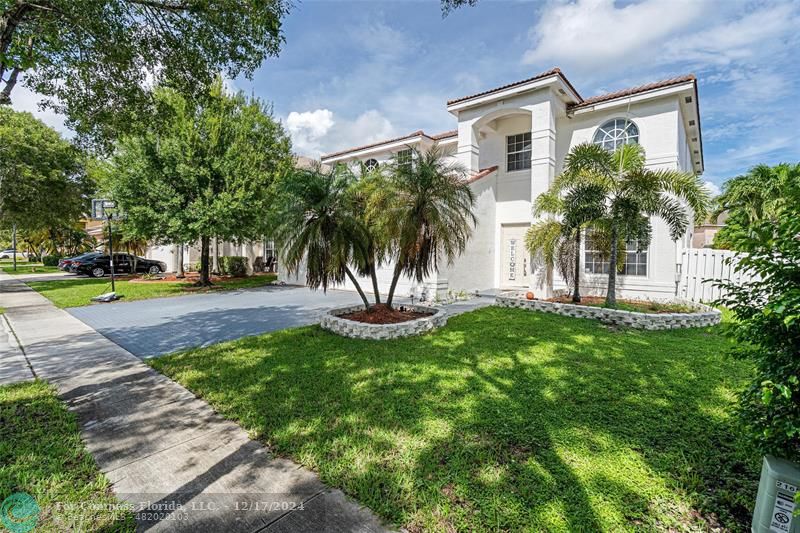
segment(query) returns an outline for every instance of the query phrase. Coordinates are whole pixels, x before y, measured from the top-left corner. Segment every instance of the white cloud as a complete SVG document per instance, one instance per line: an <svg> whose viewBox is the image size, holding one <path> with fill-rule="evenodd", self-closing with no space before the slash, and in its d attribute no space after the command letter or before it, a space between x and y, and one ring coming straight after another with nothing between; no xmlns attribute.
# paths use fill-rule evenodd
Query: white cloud
<svg viewBox="0 0 800 533"><path fill-rule="evenodd" d="M359 115L354 120L334 119L334 113L327 109L317 109L313 111L298 112L294 111L290 112L286 120L287 128L291 135L295 153L301 155L316 158L325 153L387 139L397 135L395 128L390 121L377 110L369 110Z"/></svg>
<svg viewBox="0 0 800 533"><path fill-rule="evenodd" d="M541 16L529 34L534 45L523 56L523 62L545 68L556 64L585 77L609 76L641 67L652 69L680 65L682 70L706 70L740 64L756 66L791 48L791 42L798 43L796 29L800 23L800 10L797 2L784 2L752 6L741 2L670 0L649 0L621 5L612 0L578 0L574 3L550 2L542 11Z"/></svg>
<svg viewBox="0 0 800 533"><path fill-rule="evenodd" d="M706 180L703 185L709 192L713 197L718 196L721 192L720 186L711 181Z"/></svg>
<svg viewBox="0 0 800 533"><path fill-rule="evenodd" d="M542 66L561 65L583 72L617 66L626 68L633 61L637 62L647 60L652 48L664 42L665 38L684 29L699 18L706 8L701 2L666 0L650 0L618 7L613 0L579 0L573 3L558 2L549 4L530 33L535 45L523 55L523 62Z"/></svg>
<svg viewBox="0 0 800 533"><path fill-rule="evenodd" d="M319 152L320 143L323 138L334 125L333 114L329 109L318 109L317 110L304 112L290 112L286 121L287 128L291 136L296 152L302 155L312 156Z"/></svg>

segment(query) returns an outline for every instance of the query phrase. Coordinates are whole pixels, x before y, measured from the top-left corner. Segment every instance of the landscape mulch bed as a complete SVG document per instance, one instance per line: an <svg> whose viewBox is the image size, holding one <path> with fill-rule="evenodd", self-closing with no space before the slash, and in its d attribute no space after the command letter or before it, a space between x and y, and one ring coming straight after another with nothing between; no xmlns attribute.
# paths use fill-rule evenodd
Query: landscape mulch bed
<svg viewBox="0 0 800 533"><path fill-rule="evenodd" d="M340 315L340 318L371 324L392 324L405 322L429 316L433 313L414 311L408 309L403 306L399 306L393 309L385 305L374 305L368 310L362 310L346 314Z"/></svg>

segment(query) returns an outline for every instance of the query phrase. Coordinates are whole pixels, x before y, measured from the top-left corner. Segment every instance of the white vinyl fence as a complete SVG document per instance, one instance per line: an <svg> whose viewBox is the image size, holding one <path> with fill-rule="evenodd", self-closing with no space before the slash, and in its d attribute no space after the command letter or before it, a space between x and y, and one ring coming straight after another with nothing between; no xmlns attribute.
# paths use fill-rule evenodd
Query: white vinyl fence
<svg viewBox="0 0 800 533"><path fill-rule="evenodd" d="M732 251L708 249L688 249L683 252L681 275L678 294L682 297L695 302L711 302L724 295L724 291L720 288L715 286L714 280L735 281L733 282L749 281L752 277L735 271L737 253Z"/></svg>

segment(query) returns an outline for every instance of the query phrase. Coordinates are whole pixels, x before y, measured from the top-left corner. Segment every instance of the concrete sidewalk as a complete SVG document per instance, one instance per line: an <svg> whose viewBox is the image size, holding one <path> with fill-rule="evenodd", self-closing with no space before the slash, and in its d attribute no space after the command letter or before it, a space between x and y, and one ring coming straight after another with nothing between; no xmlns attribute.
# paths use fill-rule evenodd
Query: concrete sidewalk
<svg viewBox="0 0 800 533"><path fill-rule="evenodd" d="M220 417L204 402L179 385L151 369L140 360L10 276L0 273L0 303L37 376L54 384L69 408L77 414L85 443L120 498L131 503L149 502L149 512L138 515L138 531L384 531L382 523L367 509L346 498L341 491L326 487L313 473L288 460L273 457L262 445L251 440L239 426Z"/></svg>

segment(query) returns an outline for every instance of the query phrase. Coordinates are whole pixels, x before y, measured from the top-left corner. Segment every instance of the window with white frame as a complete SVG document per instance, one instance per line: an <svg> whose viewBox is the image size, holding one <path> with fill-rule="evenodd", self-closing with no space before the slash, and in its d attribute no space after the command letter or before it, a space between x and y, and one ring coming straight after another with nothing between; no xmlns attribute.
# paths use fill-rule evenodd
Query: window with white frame
<svg viewBox="0 0 800 533"><path fill-rule="evenodd" d="M364 166L366 170L366 171L371 172L377 169L379 165L377 160L373 158L370 158L364 162Z"/></svg>
<svg viewBox="0 0 800 533"><path fill-rule="evenodd" d="M531 132L507 136L507 171L511 171L522 170L531 168L531 156L532 152L531 143Z"/></svg>
<svg viewBox="0 0 800 533"><path fill-rule="evenodd" d="M598 128L593 138L593 142L603 147L605 150L612 151L625 144L639 143L639 132L638 128L632 121L622 118L616 118L608 121Z"/></svg>
<svg viewBox="0 0 800 533"><path fill-rule="evenodd" d="M411 149L406 149L396 152L396 158L397 164L398 166L410 168L413 163L413 153Z"/></svg>
<svg viewBox="0 0 800 533"><path fill-rule="evenodd" d="M587 231L585 238L584 263L584 272L591 274L608 274L609 270L609 263L608 250L604 250L596 238L594 238L591 231ZM625 250L618 251L624 254L624 262L621 274L631 276L647 276L647 260L648 252L646 248L641 247L638 240L633 239L626 242Z"/></svg>

